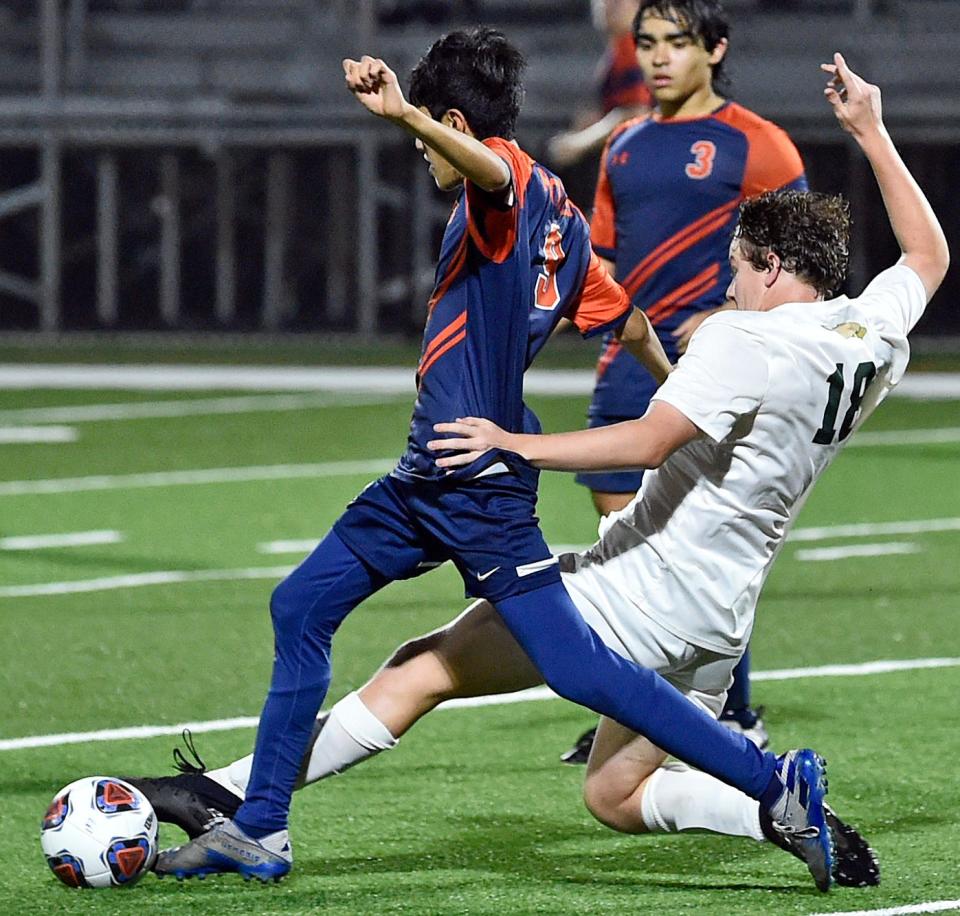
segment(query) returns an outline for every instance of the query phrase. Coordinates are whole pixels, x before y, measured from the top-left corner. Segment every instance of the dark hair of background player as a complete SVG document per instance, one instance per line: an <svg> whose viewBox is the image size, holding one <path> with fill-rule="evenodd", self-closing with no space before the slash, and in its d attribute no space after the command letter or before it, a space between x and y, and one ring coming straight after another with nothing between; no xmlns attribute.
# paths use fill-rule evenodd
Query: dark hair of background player
<svg viewBox="0 0 960 916"><path fill-rule="evenodd" d="M448 110L456 109L462 112L475 136L480 140L495 136L512 140L523 99L522 74L526 65L523 56L498 30L483 26L472 29L451 32L435 42L411 72L409 95L412 104L427 108L433 118L439 120Z"/></svg>
<svg viewBox="0 0 960 916"><path fill-rule="evenodd" d="M720 41L729 38L729 21L719 0L641 0L638 11L633 22L633 34L636 39L640 32L641 21L645 15L653 14L667 20L677 20L683 24L697 40L701 41L707 52L712 52ZM730 80L723 71L727 55L712 68L712 84L716 91L726 90L730 89Z"/></svg>
<svg viewBox="0 0 960 916"><path fill-rule="evenodd" d="M767 192L741 204L736 237L741 241L741 252L756 269L767 269L766 254L771 251L780 258L783 268L811 285L826 299L841 288L846 276L849 257L850 216L848 203L843 197L818 193L788 190Z"/></svg>

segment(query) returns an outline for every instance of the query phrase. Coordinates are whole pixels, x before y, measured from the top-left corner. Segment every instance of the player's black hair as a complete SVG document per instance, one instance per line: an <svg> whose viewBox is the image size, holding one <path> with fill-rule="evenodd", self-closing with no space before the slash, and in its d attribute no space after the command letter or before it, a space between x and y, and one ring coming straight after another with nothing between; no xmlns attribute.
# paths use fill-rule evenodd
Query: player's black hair
<svg viewBox="0 0 960 916"><path fill-rule="evenodd" d="M640 33L642 19L646 15L652 14L664 19L683 23L693 36L700 41L708 52L712 52L720 41L729 38L729 20L719 0L641 0L638 10L633 22L633 33L635 40ZM727 54L712 69L712 82L715 90L729 89L730 82L723 69Z"/></svg>
<svg viewBox="0 0 960 916"><path fill-rule="evenodd" d="M766 253L773 252L780 258L783 268L811 285L825 298L837 293L845 280L849 257L850 212L848 203L842 196L803 191L786 190L768 192L741 203L736 237L741 241L741 252L757 269L766 269Z"/></svg>
<svg viewBox="0 0 960 916"><path fill-rule="evenodd" d="M451 108L462 112L478 140L494 136L512 139L523 99L522 74L526 64L522 55L497 29L480 26L473 29L451 32L434 43L413 69L410 77L409 96L412 104L427 108L433 118L438 120Z"/></svg>

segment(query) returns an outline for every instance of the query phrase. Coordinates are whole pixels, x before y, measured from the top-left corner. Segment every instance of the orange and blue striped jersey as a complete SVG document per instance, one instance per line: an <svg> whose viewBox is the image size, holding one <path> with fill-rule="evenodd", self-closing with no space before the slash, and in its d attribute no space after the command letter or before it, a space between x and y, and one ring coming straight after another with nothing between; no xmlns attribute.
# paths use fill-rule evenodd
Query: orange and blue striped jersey
<svg viewBox="0 0 960 916"><path fill-rule="evenodd" d="M492 137L483 142L506 162L512 175L507 192L487 193L467 180L445 228L417 374L418 391L406 451L393 474L406 479L471 478L503 457L491 452L450 476L435 466L436 454L428 451L425 444L436 437L432 425L466 416L487 417L508 431L538 431L539 423L523 402L523 374L562 317L570 318L585 337L616 328L626 320L631 307L624 291L610 278L591 248L588 222L569 199L560 180L510 141Z"/></svg>
<svg viewBox="0 0 960 916"><path fill-rule="evenodd" d="M599 65L596 79L598 95L603 113L606 114L616 108L631 108L644 107L649 108L653 106L652 95L644 80L642 72L637 62L635 39L630 32L612 39Z"/></svg>
<svg viewBox="0 0 960 916"><path fill-rule="evenodd" d="M722 306L731 277L727 255L741 201L770 189L807 188L802 160L792 141L780 128L732 101L705 117L665 119L653 114L624 122L610 136L602 158L591 226L594 251L615 264L615 275L635 304L647 313L672 361L678 357L672 332L693 313ZM619 417L638 416L645 412L648 393L630 394L643 370L609 338L601 354L591 414Z"/></svg>

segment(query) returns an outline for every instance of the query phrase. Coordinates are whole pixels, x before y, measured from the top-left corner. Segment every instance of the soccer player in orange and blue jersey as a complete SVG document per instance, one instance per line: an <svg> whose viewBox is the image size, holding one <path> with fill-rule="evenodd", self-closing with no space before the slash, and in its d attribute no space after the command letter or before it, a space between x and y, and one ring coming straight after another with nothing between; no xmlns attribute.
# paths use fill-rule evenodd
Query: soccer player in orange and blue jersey
<svg viewBox="0 0 960 916"><path fill-rule="evenodd" d="M609 138L601 163L591 226L594 250L655 326L669 356L676 358L694 325L724 304L729 279L728 250L740 201L768 190L806 188L803 164L794 145L782 129L717 93L728 44L728 25L717 0L642 0L634 24L638 61L657 100L657 111L619 126ZM644 414L654 387L614 338L607 338L598 366L598 380L589 413L592 425L605 425ZM637 490L641 476L606 478L585 477L603 514L622 507Z"/></svg>
<svg viewBox="0 0 960 916"><path fill-rule="evenodd" d="M364 108L414 134L439 188L461 191L445 233L418 372L418 393L406 451L392 473L368 486L348 507L316 549L275 590L270 601L276 654L270 688L261 715L245 799L233 816L182 847L161 853L155 871L183 878L231 871L266 881L284 876L293 865L287 825L291 797L329 684L332 634L360 602L393 580L417 576L447 559L455 564L470 595L488 599L530 661L557 693L646 735L661 748L740 789L772 811L794 811L804 826L823 822L822 802L775 758L727 730L656 673L614 652L586 622L562 584L558 563L541 535L535 513L537 470L513 453L496 449L460 459L452 473L437 466L436 430L452 418L485 414L513 432L537 432L540 425L522 400L522 373L564 315L587 334L615 327L654 376L663 381L671 367L644 314L634 308L591 251L586 220L568 199L560 182L523 152L511 139L522 96L522 57L498 31L483 28L451 34L435 43L413 71L408 103L391 68L374 57L343 61L347 86Z"/></svg>
<svg viewBox="0 0 960 916"><path fill-rule="evenodd" d="M658 105L655 113L622 123L611 135L602 157L591 225L594 249L637 306L646 312L672 361L676 361L693 331L711 313L724 306L730 275L728 251L741 201L769 190L807 188L801 157L784 130L719 94L726 81L722 70L729 43L729 24L717 0L641 0L633 25L639 65ZM595 388L588 414L590 427L604 426L643 416L657 387L614 337L606 337L599 360ZM624 508L639 488L643 472L581 473L576 480L591 490L594 503L601 516ZM763 744L767 734L750 704L749 651L738 667L722 720ZM591 739L588 732L563 759L575 763L586 762Z"/></svg>

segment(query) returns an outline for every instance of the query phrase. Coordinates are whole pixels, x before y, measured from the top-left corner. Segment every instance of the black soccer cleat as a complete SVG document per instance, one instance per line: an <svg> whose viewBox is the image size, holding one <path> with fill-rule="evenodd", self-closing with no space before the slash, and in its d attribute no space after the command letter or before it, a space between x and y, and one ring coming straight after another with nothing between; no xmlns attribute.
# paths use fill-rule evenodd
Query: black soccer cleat
<svg viewBox="0 0 960 916"><path fill-rule="evenodd" d="M827 825L833 837L835 852L832 874L837 885L848 887L860 887L877 886L880 882L880 864L875 852L855 828L845 823L825 802L822 807ZM761 827L766 838L780 848L802 859L798 853L772 826L771 819L761 806L760 813Z"/></svg>
<svg viewBox="0 0 960 916"><path fill-rule="evenodd" d="M573 747L562 755L560 759L564 763L571 765L582 765L587 763L595 739L597 728L594 727L580 735Z"/></svg>
<svg viewBox="0 0 960 916"><path fill-rule="evenodd" d="M842 821L829 806L823 805L828 826L834 836L836 849L836 859L834 869L834 878L838 885L852 887L876 886L880 884L880 865L877 855L856 829Z"/></svg>
<svg viewBox="0 0 960 916"><path fill-rule="evenodd" d="M192 840L205 833L224 820L232 818L242 803L242 799L205 775L206 767L196 750L189 730L184 730L183 737L185 746L197 763L189 762L179 748L175 748L173 754L178 775L151 778L145 777L123 777L123 779L141 791L152 805L159 821L173 824L183 829Z"/></svg>

